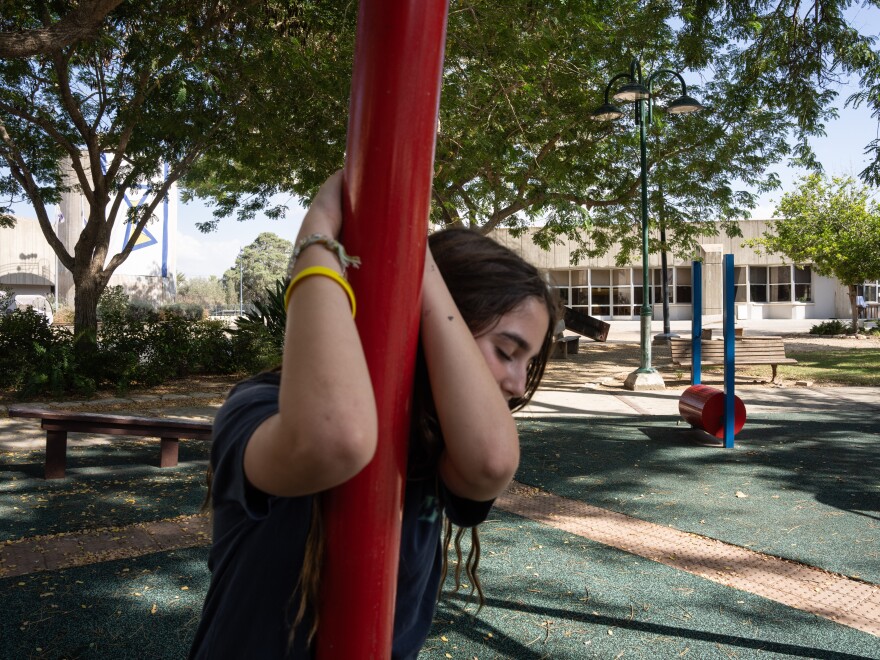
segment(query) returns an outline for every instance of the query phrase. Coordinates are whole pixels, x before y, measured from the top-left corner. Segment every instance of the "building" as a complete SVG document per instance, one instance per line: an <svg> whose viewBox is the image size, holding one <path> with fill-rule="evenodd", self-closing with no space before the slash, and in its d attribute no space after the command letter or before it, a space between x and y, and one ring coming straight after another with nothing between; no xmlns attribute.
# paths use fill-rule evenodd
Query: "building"
<svg viewBox="0 0 880 660"><path fill-rule="evenodd" d="M27 218L17 218L16 228L0 228L0 290L11 291L23 295L41 295L46 296L55 292L56 267L55 255L49 246L36 220Z"/></svg>
<svg viewBox="0 0 880 660"><path fill-rule="evenodd" d="M72 274L60 264L42 232L38 220L18 216L15 228L0 228L0 290L13 290L18 294L54 296L60 304L72 307L74 303L74 286ZM173 184L167 197L157 207L152 220L145 228L130 255L111 277L110 286L122 285L131 296L160 303L173 302L176 294L177 185ZM82 194L74 190L63 194L53 226L54 231L70 253L78 240L88 214L88 207ZM108 259L123 249L129 237L132 226L124 222L127 209L141 206L151 201L145 185L126 191L111 237Z"/></svg>
<svg viewBox="0 0 880 660"><path fill-rule="evenodd" d="M851 304L847 288L835 279L817 275L809 265L797 266L786 262L781 255L763 254L742 245L744 240L760 237L768 227L767 220L744 220L739 223L743 237L730 238L725 235L706 236L694 255L667 255L667 269L670 320L691 320L692 283L691 266L694 257L703 260L703 314L709 316L722 314L722 256L731 252L734 256L736 320L851 318ZM620 268L615 263L616 251L572 265L569 258L577 246L563 237L560 243L546 251L532 243L533 229L515 238L507 229L495 229L492 234L495 239L513 249L537 266L548 271L552 285L558 289L565 304L603 320L638 320L643 299L643 281L641 264ZM649 301L654 303L654 319L663 319L660 254L651 254L649 258ZM878 303L878 281L865 283L861 289L867 302Z"/></svg>

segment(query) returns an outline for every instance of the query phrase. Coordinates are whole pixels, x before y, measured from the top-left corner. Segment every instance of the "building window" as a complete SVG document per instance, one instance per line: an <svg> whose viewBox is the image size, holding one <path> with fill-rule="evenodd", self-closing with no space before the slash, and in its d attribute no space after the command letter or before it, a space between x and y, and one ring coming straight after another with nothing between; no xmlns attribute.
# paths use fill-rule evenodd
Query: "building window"
<svg viewBox="0 0 880 660"><path fill-rule="evenodd" d="M630 269L622 269L612 271L613 288L613 301L612 316L632 316L632 286L631 277L632 273Z"/></svg>
<svg viewBox="0 0 880 660"><path fill-rule="evenodd" d="M767 284L768 279L767 266L749 266L749 287L750 301L754 303L764 303L768 302Z"/></svg>
<svg viewBox="0 0 880 660"><path fill-rule="evenodd" d="M551 287L555 289L559 296L563 305L570 305L569 272L568 270L549 270L549 276Z"/></svg>
<svg viewBox="0 0 880 660"><path fill-rule="evenodd" d="M662 277L662 268L656 268L651 270L651 295L652 293L651 303L661 305L663 300ZM674 301L673 269L667 267L667 281L668 301L671 305Z"/></svg>
<svg viewBox="0 0 880 660"><path fill-rule="evenodd" d="M794 269L795 298L797 302L807 303L812 302L811 283L811 267L808 265L803 267L795 266Z"/></svg>
<svg viewBox="0 0 880 660"><path fill-rule="evenodd" d="M674 301L679 304L692 303L692 287L691 268L685 267L675 267Z"/></svg>
<svg viewBox="0 0 880 660"><path fill-rule="evenodd" d="M738 302L746 302L747 300L748 289L747 284L747 267L734 267L734 279L735 301Z"/></svg>
<svg viewBox="0 0 880 660"><path fill-rule="evenodd" d="M589 290L591 298L590 306L590 314L594 316L610 316L611 312L611 271L607 270L594 269L590 271L590 285Z"/></svg>
<svg viewBox="0 0 880 660"><path fill-rule="evenodd" d="M770 302L791 302L791 266L779 266L777 267L769 267L769 296Z"/></svg>
<svg viewBox="0 0 880 660"><path fill-rule="evenodd" d="M571 307L584 307L589 305L589 292L586 286L588 281L588 272L585 270L574 270L570 272L571 292L570 301Z"/></svg>
<svg viewBox="0 0 880 660"><path fill-rule="evenodd" d="M871 304L871 303L876 304L880 301L880 281L874 280L876 281L866 281L856 287L856 296L863 296L864 303ZM872 311L871 316L875 316L877 311Z"/></svg>
<svg viewBox="0 0 880 660"><path fill-rule="evenodd" d="M794 301L803 303L812 302L811 271L810 266L801 267L787 265L783 266L750 266L748 272L749 279L748 286L750 301L754 303L790 303ZM738 278L736 284L741 284Z"/></svg>

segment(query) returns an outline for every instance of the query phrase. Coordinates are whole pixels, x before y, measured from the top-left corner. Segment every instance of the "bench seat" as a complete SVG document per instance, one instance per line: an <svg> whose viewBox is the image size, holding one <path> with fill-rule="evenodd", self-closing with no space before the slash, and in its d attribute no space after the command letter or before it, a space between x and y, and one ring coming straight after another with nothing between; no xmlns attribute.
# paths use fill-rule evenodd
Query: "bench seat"
<svg viewBox="0 0 880 660"><path fill-rule="evenodd" d="M160 467L172 467L178 464L179 439L189 439L210 440L212 432L212 422L203 421L130 416L23 407L10 407L8 413L10 418L41 419L41 427L46 433L45 479L64 478L66 470L67 433L71 432L148 437L160 438Z"/></svg>
<svg viewBox="0 0 880 660"><path fill-rule="evenodd" d="M782 338L777 336L757 336L734 340L734 362L735 366L766 364L770 365L772 369L772 375L771 382L775 382L778 364L796 364L798 360L786 357L784 344ZM711 366L724 364L724 342L720 340L701 339L701 365ZM692 340L688 338L670 338L670 347L673 365L678 366L690 365L693 361L692 352Z"/></svg>
<svg viewBox="0 0 880 660"><path fill-rule="evenodd" d="M554 340L554 344L551 353L551 358L560 358L565 359L569 355L578 354L580 336L565 336Z"/></svg>

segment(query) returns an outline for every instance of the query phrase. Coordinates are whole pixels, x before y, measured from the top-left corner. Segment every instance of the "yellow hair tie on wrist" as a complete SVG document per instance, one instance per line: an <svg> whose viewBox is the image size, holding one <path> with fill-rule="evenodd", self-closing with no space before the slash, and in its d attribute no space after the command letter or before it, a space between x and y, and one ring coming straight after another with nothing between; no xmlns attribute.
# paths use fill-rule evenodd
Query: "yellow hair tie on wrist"
<svg viewBox="0 0 880 660"><path fill-rule="evenodd" d="M296 286L304 279L313 276L321 276L329 278L339 284L344 290L348 296L351 304L352 318L355 318L356 308L356 304L354 292L349 283L337 272L333 269L321 266L313 266L303 270L294 277L290 282L287 287L284 298L285 309L287 309L292 294Z"/></svg>

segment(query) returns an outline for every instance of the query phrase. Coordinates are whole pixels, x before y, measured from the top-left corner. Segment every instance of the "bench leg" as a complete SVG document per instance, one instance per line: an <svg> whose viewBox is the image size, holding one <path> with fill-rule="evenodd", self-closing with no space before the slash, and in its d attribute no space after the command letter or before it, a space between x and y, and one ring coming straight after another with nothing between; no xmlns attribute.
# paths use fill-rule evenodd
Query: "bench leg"
<svg viewBox="0 0 880 660"><path fill-rule="evenodd" d="M67 431L60 431L50 430L46 432L46 446L44 476L46 480L64 478L66 469L66 453Z"/></svg>
<svg viewBox="0 0 880 660"><path fill-rule="evenodd" d="M771 383L775 382L777 374L777 366L779 365L773 364L771 366L772 370L772 374Z"/></svg>
<svg viewBox="0 0 880 660"><path fill-rule="evenodd" d="M171 467L178 465L178 456L179 438L161 438L160 468Z"/></svg>

